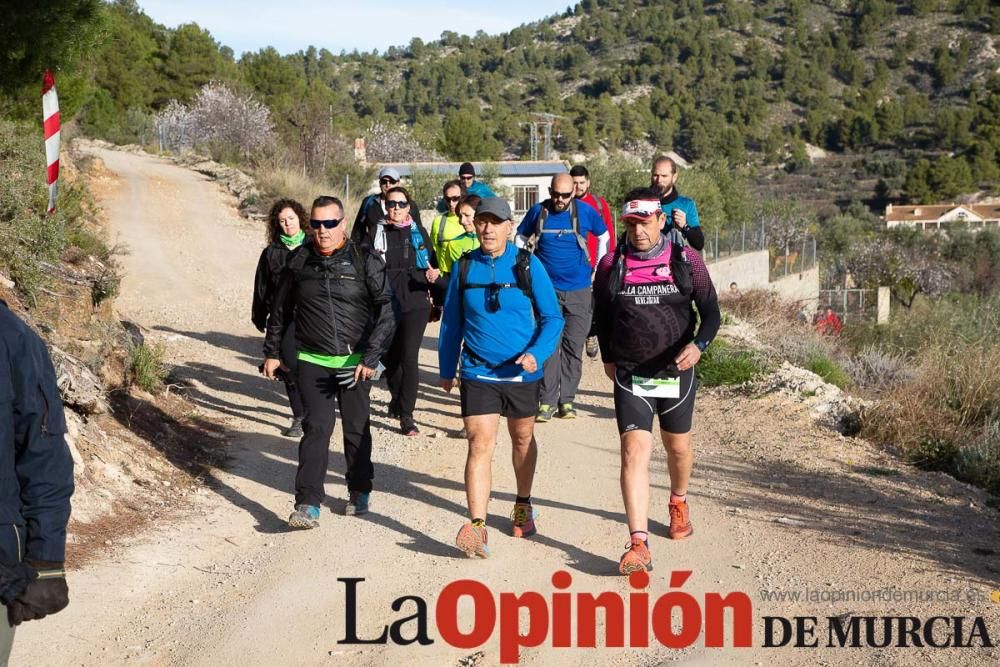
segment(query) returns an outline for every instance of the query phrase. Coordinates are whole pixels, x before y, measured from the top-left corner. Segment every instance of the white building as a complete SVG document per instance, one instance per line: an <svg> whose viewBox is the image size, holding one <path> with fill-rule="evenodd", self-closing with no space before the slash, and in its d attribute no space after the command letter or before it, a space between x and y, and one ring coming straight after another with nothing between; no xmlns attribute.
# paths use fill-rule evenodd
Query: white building
<svg viewBox="0 0 1000 667"><path fill-rule="evenodd" d="M983 205L963 204L953 204L915 205L902 206L889 204L886 208L884 218L887 228L902 226L935 231L958 227L970 229L995 228L1000 227L1000 204L987 204Z"/></svg>
<svg viewBox="0 0 1000 667"><path fill-rule="evenodd" d="M558 161L498 161L488 163L499 172L499 184L510 193L509 202L517 223L532 205L548 197L548 189L552 176L569 172L566 162ZM425 171L440 175L442 186L447 180L457 179L460 162L413 162L411 163L381 163L376 165L379 170L386 167L396 168L404 179L408 178L416 171ZM484 163L474 162L478 181L483 171ZM373 191L377 191L377 182L373 186Z"/></svg>

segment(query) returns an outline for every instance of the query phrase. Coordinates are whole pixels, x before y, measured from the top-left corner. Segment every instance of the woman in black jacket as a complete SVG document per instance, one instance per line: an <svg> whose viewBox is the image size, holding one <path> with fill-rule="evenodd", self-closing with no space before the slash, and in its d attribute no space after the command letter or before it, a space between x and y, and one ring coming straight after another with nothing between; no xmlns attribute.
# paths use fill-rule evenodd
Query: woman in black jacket
<svg viewBox="0 0 1000 667"><path fill-rule="evenodd" d="M388 416L399 418L402 434L415 437L419 432L413 417L418 385L418 356L424 332L432 312L432 300L438 292L434 285L440 278L436 257L426 231L413 217L414 206L408 193L403 187L394 187L386 192L386 222L377 227L370 246L385 261L387 279L393 290L393 307L396 318L396 328L384 360L391 399Z"/></svg>
<svg viewBox="0 0 1000 667"><path fill-rule="evenodd" d="M290 252L305 242L306 236L302 226L307 219L303 205L293 199L279 199L272 207L269 214L267 236L269 244L262 252L256 270L252 311L252 322L261 333L265 332L279 278ZM301 438L303 434L301 424L303 416L303 403L295 378L297 362L294 346L295 334L293 321L288 324L287 334L283 338L281 353L283 379L292 411L291 425L281 432L287 437Z"/></svg>

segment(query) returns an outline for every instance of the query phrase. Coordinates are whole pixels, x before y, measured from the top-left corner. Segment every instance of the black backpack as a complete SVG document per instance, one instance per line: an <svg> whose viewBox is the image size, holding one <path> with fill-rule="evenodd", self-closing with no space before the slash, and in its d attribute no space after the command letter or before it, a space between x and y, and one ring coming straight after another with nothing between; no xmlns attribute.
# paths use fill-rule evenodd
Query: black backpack
<svg viewBox="0 0 1000 667"><path fill-rule="evenodd" d="M670 252L670 268L673 281L679 292L688 298L693 292L693 273L691 265L684 251L684 246L672 241L668 236L668 241L671 245ZM625 273L625 250L627 246L627 234L623 233L618 239L613 263L608 282L609 295L612 302L616 299L624 283Z"/></svg>

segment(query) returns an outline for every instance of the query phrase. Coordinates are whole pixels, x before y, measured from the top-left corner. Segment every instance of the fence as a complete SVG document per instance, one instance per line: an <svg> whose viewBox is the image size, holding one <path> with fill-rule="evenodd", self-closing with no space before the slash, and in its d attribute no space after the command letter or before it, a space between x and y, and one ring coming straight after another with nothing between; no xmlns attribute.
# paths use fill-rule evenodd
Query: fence
<svg viewBox="0 0 1000 667"><path fill-rule="evenodd" d="M819 290L818 308L822 310L828 307L834 310L844 322L851 320L864 321L875 320L877 315L878 297L878 291L874 289L823 289Z"/></svg>
<svg viewBox="0 0 1000 667"><path fill-rule="evenodd" d="M751 228L745 221L741 227L735 228L717 229L705 233L705 247L702 253L704 259L708 262L717 261L722 258L748 252L763 250L766 246L766 238L763 227Z"/></svg>
<svg viewBox="0 0 1000 667"><path fill-rule="evenodd" d="M773 281L792 274L801 273L816 267L816 260L817 244L815 238L803 238L800 242L786 243L784 250L776 252L772 247L770 251L770 280Z"/></svg>

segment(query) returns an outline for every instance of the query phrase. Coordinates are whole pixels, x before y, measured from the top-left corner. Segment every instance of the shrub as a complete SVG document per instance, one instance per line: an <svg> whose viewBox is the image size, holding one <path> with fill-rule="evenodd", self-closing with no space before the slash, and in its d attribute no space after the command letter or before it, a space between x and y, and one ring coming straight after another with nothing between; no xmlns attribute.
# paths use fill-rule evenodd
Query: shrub
<svg viewBox="0 0 1000 667"><path fill-rule="evenodd" d="M855 355L848 357L844 364L844 369L855 385L860 388L876 392L884 392L895 388L912 379L915 373L909 361L901 354L890 351L875 345L869 345Z"/></svg>
<svg viewBox="0 0 1000 667"><path fill-rule="evenodd" d="M804 361L804 367L819 376L826 382L834 385L842 389L847 388L850 384L850 379L847 374L843 369L832 357L820 352L815 352Z"/></svg>
<svg viewBox="0 0 1000 667"><path fill-rule="evenodd" d="M717 338L706 350L696 367L696 371L699 382L705 386L739 385L749 381L767 372L768 368L767 363L752 352L733 348L723 340Z"/></svg>
<svg viewBox="0 0 1000 667"><path fill-rule="evenodd" d="M162 345L148 345L144 343L130 346L128 352L125 363L125 380L127 386L136 386L149 393L157 393L162 388L163 382L167 375L163 360L164 351Z"/></svg>

